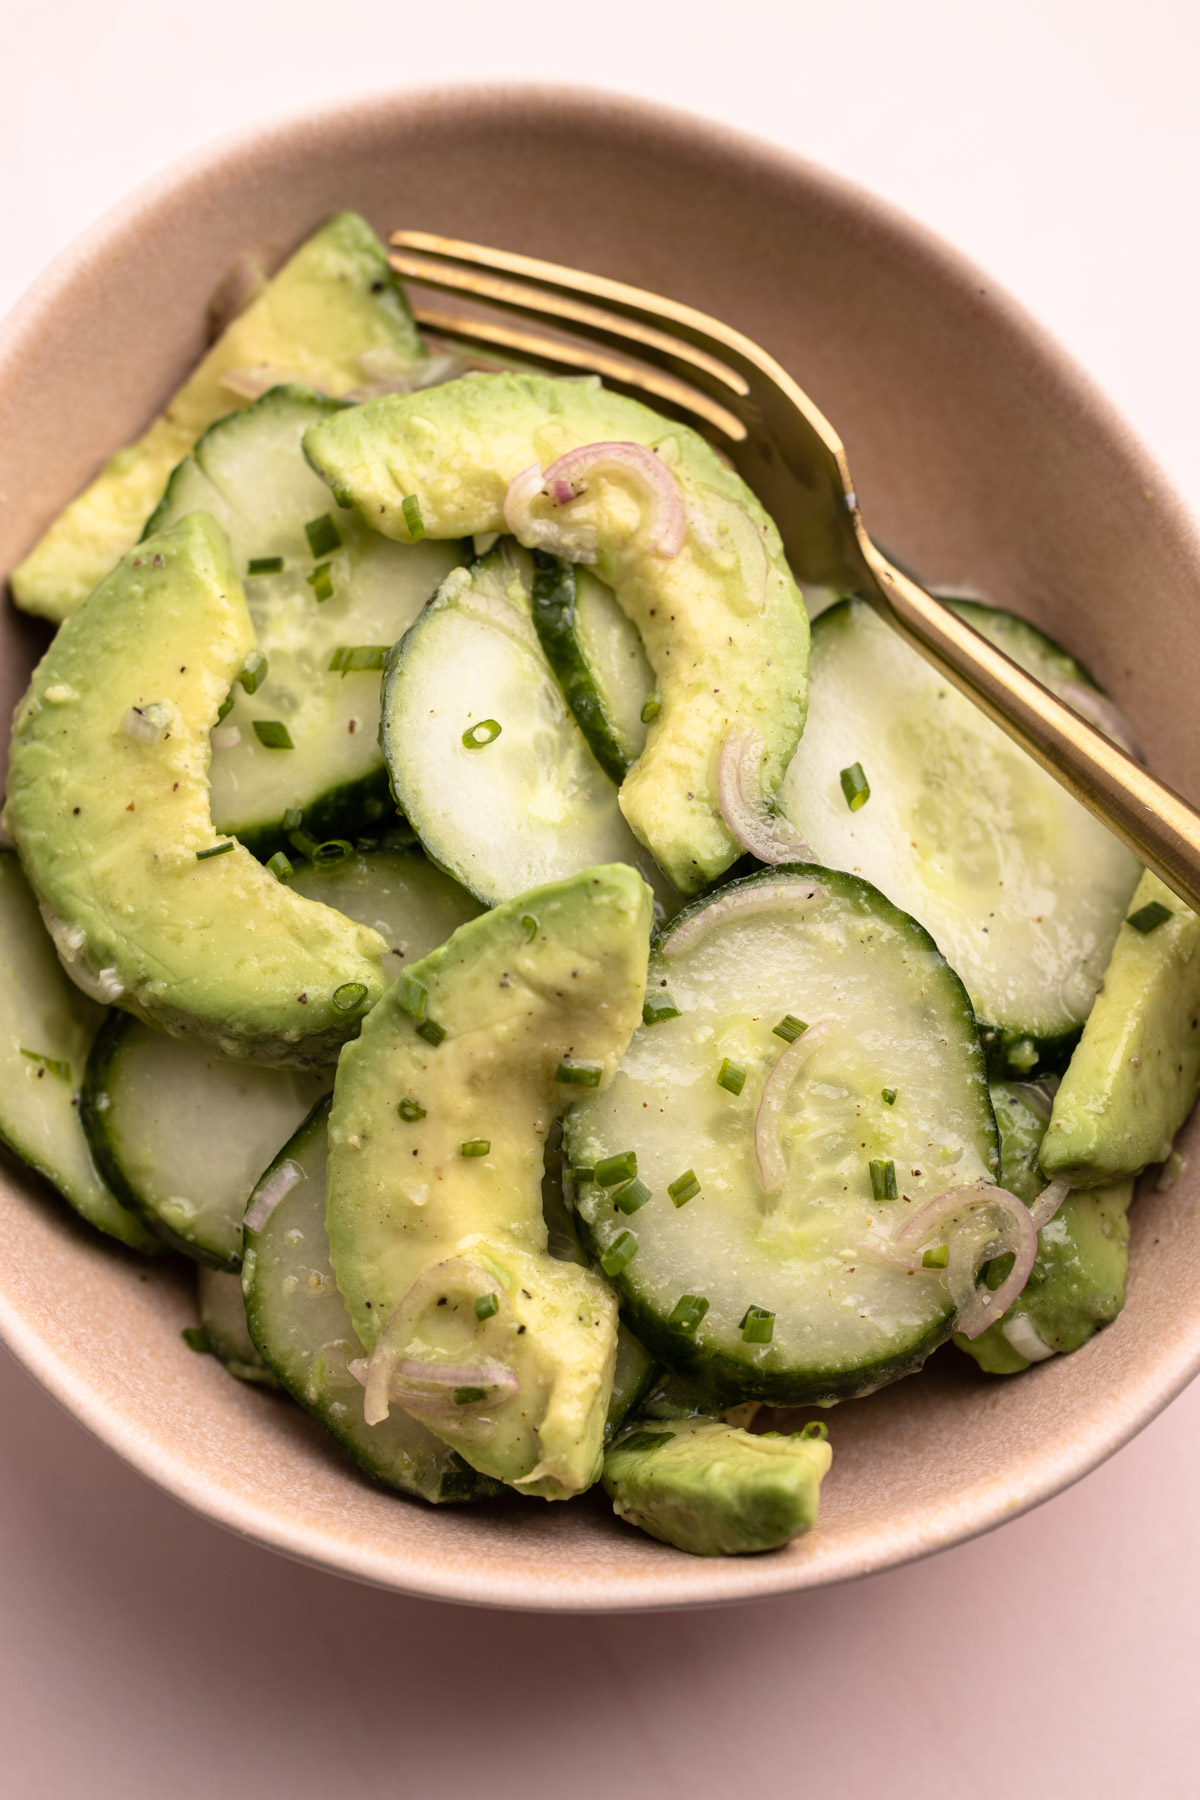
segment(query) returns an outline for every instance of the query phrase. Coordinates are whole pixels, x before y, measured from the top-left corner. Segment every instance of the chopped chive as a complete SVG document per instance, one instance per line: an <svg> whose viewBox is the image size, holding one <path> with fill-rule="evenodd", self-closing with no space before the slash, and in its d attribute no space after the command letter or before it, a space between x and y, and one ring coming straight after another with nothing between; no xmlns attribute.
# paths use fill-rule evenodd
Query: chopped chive
<svg viewBox="0 0 1200 1800"><path fill-rule="evenodd" d="M897 1197L897 1187L894 1161L873 1159L869 1163L869 1171L873 1198L878 1201L893 1200Z"/></svg>
<svg viewBox="0 0 1200 1800"><path fill-rule="evenodd" d="M637 1159L635 1151L629 1150L600 1159L596 1164L593 1171L593 1177L597 1185L608 1188L631 1180L637 1175Z"/></svg>
<svg viewBox="0 0 1200 1800"><path fill-rule="evenodd" d="M249 654L236 678L248 694L253 694L266 678L268 670L268 659L261 650L256 649Z"/></svg>
<svg viewBox="0 0 1200 1800"><path fill-rule="evenodd" d="M725 1058L722 1062L716 1078L718 1085L735 1096L740 1095L744 1086L747 1072L745 1068Z"/></svg>
<svg viewBox="0 0 1200 1800"><path fill-rule="evenodd" d="M655 691L648 695L643 704L640 715L641 722L649 724L658 717L662 709L662 697L660 691Z"/></svg>
<svg viewBox="0 0 1200 1800"><path fill-rule="evenodd" d="M220 705L217 715L217 724L219 724L226 718L233 707L235 702L235 698L232 691Z"/></svg>
<svg viewBox="0 0 1200 1800"><path fill-rule="evenodd" d="M709 1309L709 1301L704 1296L692 1295L683 1295L676 1304L667 1320L668 1325L689 1335L693 1335Z"/></svg>
<svg viewBox="0 0 1200 1800"><path fill-rule="evenodd" d="M1173 915L1171 909L1157 901L1151 901L1129 916L1126 922L1141 934L1149 934Z"/></svg>
<svg viewBox="0 0 1200 1800"><path fill-rule="evenodd" d="M196 852L196 860L206 860L223 854L230 851L234 848L234 843L231 839L219 844Z"/></svg>
<svg viewBox="0 0 1200 1800"><path fill-rule="evenodd" d="M793 1042L808 1029L807 1023L788 1013L773 1029L773 1035L778 1036L789 1044Z"/></svg>
<svg viewBox="0 0 1200 1800"><path fill-rule="evenodd" d="M284 830L291 831L299 830L303 822L303 812L297 808L290 808L285 811L282 822Z"/></svg>
<svg viewBox="0 0 1200 1800"><path fill-rule="evenodd" d="M931 1269L945 1269L948 1264L949 1247L944 1245L926 1250L922 1258L922 1266Z"/></svg>
<svg viewBox="0 0 1200 1800"><path fill-rule="evenodd" d="M772 1342L775 1314L771 1311L752 1305L747 1310L741 1323L743 1342L755 1344L764 1344Z"/></svg>
<svg viewBox="0 0 1200 1800"><path fill-rule="evenodd" d="M481 1322L496 1315L499 1309L499 1301L495 1292L477 1297L474 1303L474 1310L477 1320Z"/></svg>
<svg viewBox="0 0 1200 1800"><path fill-rule="evenodd" d="M668 1431L656 1431L641 1429L633 1432L619 1441L615 1448L622 1450L632 1450L646 1452L657 1450L673 1440L674 1434Z"/></svg>
<svg viewBox="0 0 1200 1800"><path fill-rule="evenodd" d="M490 1140L480 1138L465 1141L460 1144L460 1155L465 1158L478 1158L487 1156L491 1150Z"/></svg>
<svg viewBox="0 0 1200 1800"><path fill-rule="evenodd" d="M652 1025L681 1016L680 1011L670 994L661 990L647 995L643 1003L642 1016L644 1025Z"/></svg>
<svg viewBox="0 0 1200 1800"><path fill-rule="evenodd" d="M860 810L870 798L870 787L861 764L857 762L840 772L839 778L841 787L849 809L853 812Z"/></svg>
<svg viewBox="0 0 1200 1800"><path fill-rule="evenodd" d="M385 666L388 653L388 646L340 646L334 650L328 668L328 672L340 672L343 676L350 672L382 670Z"/></svg>
<svg viewBox="0 0 1200 1800"><path fill-rule="evenodd" d="M320 846L305 830L291 830L289 834L289 841L299 854L311 860Z"/></svg>
<svg viewBox="0 0 1200 1800"><path fill-rule="evenodd" d="M595 1174L594 1168L587 1166L571 1166L568 1171L570 1179L574 1185L578 1186L593 1182Z"/></svg>
<svg viewBox="0 0 1200 1800"><path fill-rule="evenodd" d="M415 1122L426 1117L426 1109L421 1106L413 1099L406 1097L397 1104L397 1113L401 1120L408 1123Z"/></svg>
<svg viewBox="0 0 1200 1800"><path fill-rule="evenodd" d="M360 982L349 982L341 985L333 991L332 1002L335 1010L342 1013L354 1012L368 998L368 987Z"/></svg>
<svg viewBox="0 0 1200 1800"><path fill-rule="evenodd" d="M312 555L317 560L330 556L342 543L342 536L331 516L327 513L306 523L304 529Z"/></svg>
<svg viewBox="0 0 1200 1800"><path fill-rule="evenodd" d="M212 1347L207 1331L199 1327L190 1327L182 1330L180 1335L185 1345L195 1353L211 1353Z"/></svg>
<svg viewBox="0 0 1200 1800"><path fill-rule="evenodd" d="M253 558L249 559L247 567L247 574L252 577L281 572L284 566L284 560L282 556L273 556Z"/></svg>
<svg viewBox="0 0 1200 1800"><path fill-rule="evenodd" d="M329 599L334 591L330 563L320 563L305 579L306 583L312 587L316 601L321 603Z"/></svg>
<svg viewBox="0 0 1200 1800"><path fill-rule="evenodd" d="M22 1048L20 1054L26 1058L37 1063L48 1072L57 1077L69 1082L71 1078L71 1067L69 1062L55 1059L28 1049Z"/></svg>
<svg viewBox="0 0 1200 1800"><path fill-rule="evenodd" d="M281 721L256 719L252 721L255 734L263 746L270 749L293 749L294 745L287 727Z"/></svg>
<svg viewBox="0 0 1200 1800"><path fill-rule="evenodd" d="M415 494L404 497L401 509L410 542L417 542L425 536L425 528L418 498Z"/></svg>
<svg viewBox="0 0 1200 1800"><path fill-rule="evenodd" d="M334 866L346 860L354 854L354 847L348 840L334 839L315 845L310 853L311 861L320 866Z"/></svg>
<svg viewBox="0 0 1200 1800"><path fill-rule="evenodd" d="M693 1170L689 1169L668 1186L668 1193L676 1208L682 1207L700 1192L700 1184Z"/></svg>
<svg viewBox="0 0 1200 1800"><path fill-rule="evenodd" d="M635 1176L632 1180L615 1189L612 1196L615 1204L625 1215L630 1215L641 1208L652 1196L652 1192L641 1178Z"/></svg>
<svg viewBox="0 0 1200 1800"><path fill-rule="evenodd" d="M827 1423L821 1420L808 1421L798 1432L791 1434L795 1437L805 1441L824 1441L828 1439L829 1431Z"/></svg>
<svg viewBox="0 0 1200 1800"><path fill-rule="evenodd" d="M881 1090L881 1096L885 1104L893 1107L898 1096L898 1089L894 1088L885 1088Z"/></svg>
<svg viewBox="0 0 1200 1800"><path fill-rule="evenodd" d="M453 1397L455 1405L462 1406L479 1402L485 1400L487 1396L487 1390L479 1387L462 1386L454 1390Z"/></svg>
<svg viewBox="0 0 1200 1800"><path fill-rule="evenodd" d="M393 991L401 1008L419 1023L427 1017L428 990L425 984L412 975L405 973L398 978Z"/></svg>
<svg viewBox="0 0 1200 1800"><path fill-rule="evenodd" d="M284 852L278 851L269 858L266 865L267 869L280 881L284 881L294 873L294 867L290 860Z"/></svg>
<svg viewBox="0 0 1200 1800"><path fill-rule="evenodd" d="M556 1081L562 1084L588 1088L599 1087L603 1074L603 1067L599 1064L574 1064L563 1061L558 1064L555 1074Z"/></svg>
<svg viewBox="0 0 1200 1800"><path fill-rule="evenodd" d="M462 733L462 742L469 750L485 747L495 741L501 734L502 727L495 719L487 719L469 727Z"/></svg>
<svg viewBox="0 0 1200 1800"><path fill-rule="evenodd" d="M417 1025L417 1034L436 1048L442 1043L446 1036L446 1029L433 1020L427 1018Z"/></svg>
<svg viewBox="0 0 1200 1800"><path fill-rule="evenodd" d="M532 943L535 939L539 929L539 922L533 914L523 915L520 922L526 943Z"/></svg>
<svg viewBox="0 0 1200 1800"><path fill-rule="evenodd" d="M620 1273L636 1255L638 1248L638 1241L632 1233L626 1230L621 1232L609 1248L600 1258L600 1265L606 1275L613 1277Z"/></svg>

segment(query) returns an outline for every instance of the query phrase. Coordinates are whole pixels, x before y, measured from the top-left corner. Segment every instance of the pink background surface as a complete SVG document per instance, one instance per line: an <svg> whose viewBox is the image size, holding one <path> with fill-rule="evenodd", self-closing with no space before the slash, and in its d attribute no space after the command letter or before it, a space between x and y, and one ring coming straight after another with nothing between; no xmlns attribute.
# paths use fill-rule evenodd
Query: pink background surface
<svg viewBox="0 0 1200 1800"><path fill-rule="evenodd" d="M617 1782L637 1797L751 1793L915 1796L950 1788L975 1800L1194 1796L1200 1789L1194 1670L1200 1645L1200 1389L1192 1389L1138 1440L1077 1488L984 1541L852 1586L717 1613L598 1619L488 1614L403 1600L288 1564L186 1513L89 1439L0 1352L0 1793L203 1800L230 1789L304 1800L337 1792L606 1796ZM984 10L953 0L865 0L833 17L813 3L606 0L604 9L460 0L451 14L397 0L208 2L201 16L141 0L57 0L5 19L0 135L0 306L10 303L52 254L135 183L199 142L262 116L370 87L509 76L591 82L706 112L823 161L900 203L966 250L1029 305L1113 394L1195 507L1200 503L1200 360L1189 354L1200 295L1200 234L1193 223L1200 117L1192 96L1200 17L1185 4L1016 0Z"/></svg>

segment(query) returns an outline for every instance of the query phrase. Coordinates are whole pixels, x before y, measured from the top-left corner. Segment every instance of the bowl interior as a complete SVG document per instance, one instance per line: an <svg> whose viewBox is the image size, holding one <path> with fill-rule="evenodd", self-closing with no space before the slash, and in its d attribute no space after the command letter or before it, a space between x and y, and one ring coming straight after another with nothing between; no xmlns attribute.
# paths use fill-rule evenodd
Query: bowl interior
<svg viewBox="0 0 1200 1800"><path fill-rule="evenodd" d="M61 259L11 318L0 342L0 570L11 569L55 511L112 451L142 428L202 349L205 300L241 249L286 250L333 209L357 207L381 230L420 226L578 264L694 303L750 333L789 368L844 435L867 521L883 542L936 579L971 582L1045 627L1079 655L1133 717L1152 764L1186 794L1200 798L1200 740L1186 728L1199 637L1193 600L1200 561L1191 527L1160 475L1064 356L977 272L882 206L815 170L701 123L604 97L525 90L456 91L359 103L223 144L150 184ZM816 1533L775 1556L707 1563L670 1551L617 1524L603 1500L433 1511L372 1488L295 1407L239 1385L179 1342L193 1309L184 1271L152 1269L91 1235L36 1180L6 1161L0 1172L0 1334L37 1377L92 1430L177 1496L250 1537L318 1564L410 1592L508 1606L594 1609L709 1603L839 1580L944 1547L1046 1498L1123 1443L1188 1380L1200 1362L1200 1186L1195 1176L1162 1195L1145 1183L1135 1209L1128 1305L1119 1322L1074 1356L1049 1361L1018 1381L989 1381L949 1350L920 1375L831 1415L835 1456ZM0 705L16 700L45 633L4 609Z"/></svg>

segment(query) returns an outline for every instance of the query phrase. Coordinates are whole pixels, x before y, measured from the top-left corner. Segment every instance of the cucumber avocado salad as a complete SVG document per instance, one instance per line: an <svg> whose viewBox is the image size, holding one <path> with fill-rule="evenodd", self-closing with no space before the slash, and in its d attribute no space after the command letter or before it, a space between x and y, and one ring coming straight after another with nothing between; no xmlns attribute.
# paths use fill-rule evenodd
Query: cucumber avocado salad
<svg viewBox="0 0 1200 1800"><path fill-rule="evenodd" d="M623 1522L701 1556L776 1550L813 1528L837 1433L820 1414L913 1373L943 1344L999 1376L1078 1349L1121 1312L1134 1178L1165 1158L1200 1089L1200 921L855 596L803 596L757 499L702 436L589 378L558 379L423 341L374 232L348 212L321 227L271 280L259 279L162 417L67 507L11 579L15 604L58 625L14 720L0 869L0 1137L92 1226L136 1255L182 1254L196 1262L198 1323L182 1336L275 1404L299 1403L374 1480L428 1503L561 1501L594 1490ZM1088 718L1119 735L1116 711L1074 657L1013 614L960 597L961 615Z"/></svg>

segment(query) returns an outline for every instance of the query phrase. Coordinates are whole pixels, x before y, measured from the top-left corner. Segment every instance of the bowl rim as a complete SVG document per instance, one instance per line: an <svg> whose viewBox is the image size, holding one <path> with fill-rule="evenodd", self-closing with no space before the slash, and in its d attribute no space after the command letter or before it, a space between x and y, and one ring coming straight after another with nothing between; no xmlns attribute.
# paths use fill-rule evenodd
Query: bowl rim
<svg viewBox="0 0 1200 1800"><path fill-rule="evenodd" d="M239 1494L158 1443L151 1429L126 1415L47 1342L14 1296L0 1289L0 1339L33 1378L84 1427L150 1481L188 1507L250 1541L322 1570L417 1597L509 1609L564 1612L623 1612L717 1605L778 1595L861 1577L923 1558L985 1533L1051 1498L1088 1473L1145 1427L1200 1372L1200 1318L1181 1322L1148 1365L1072 1434L931 1508L854 1533L836 1552L822 1554L819 1531L804 1541L810 1555L691 1560L688 1581L644 1566L590 1585L547 1573L532 1593L526 1575L482 1570L466 1560L413 1555L411 1546L367 1545ZM533 108L665 133L680 143L705 147L822 190L873 228L902 238L954 286L981 296L991 315L1044 359L1077 409L1091 417L1125 464L1124 478L1138 483L1200 576L1200 535L1195 517L1122 415L1056 338L989 276L981 289L979 268L926 226L858 184L790 151L698 114L594 87L541 82L475 81L379 90L279 114L221 135L168 164L130 192L58 253L0 322L0 385L19 368L29 340L95 261L112 256L165 199L211 180L236 160L297 139L336 136L371 115L430 115L464 105L511 113Z"/></svg>

